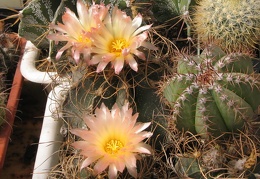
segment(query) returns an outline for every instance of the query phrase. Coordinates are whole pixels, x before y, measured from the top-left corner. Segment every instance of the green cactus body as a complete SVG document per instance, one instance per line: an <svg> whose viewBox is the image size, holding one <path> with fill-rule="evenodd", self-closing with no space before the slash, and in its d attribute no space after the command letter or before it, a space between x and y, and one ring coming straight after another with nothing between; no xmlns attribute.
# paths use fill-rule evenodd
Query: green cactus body
<svg viewBox="0 0 260 179"><path fill-rule="evenodd" d="M234 54L227 55L218 47L213 46L208 49L205 49L201 55L199 56L184 57L178 61L177 73L175 74L164 83L162 87L162 93L173 110L173 118L178 129L183 129L186 131L190 131L195 134L198 133L206 137L208 133L217 136L224 132L235 131L242 128L247 121L252 120L260 103L260 96L259 81L252 75L253 69L251 58L241 54Z"/></svg>
<svg viewBox="0 0 260 179"><path fill-rule="evenodd" d="M21 13L21 17L18 32L20 36L25 38L33 43L39 48L48 48L49 46L49 41L45 37L47 34L49 29L49 25L52 21L56 22L57 21L61 21L61 16L65 10L65 7L71 7L75 6L76 2L75 0L69 1L63 1L59 0L55 1L48 0L42 1L44 0L33 0L19 13Z"/></svg>
<svg viewBox="0 0 260 179"><path fill-rule="evenodd" d="M234 52L234 50L241 52L247 52L252 50L255 46L259 40L260 32L259 28L260 24L260 4L258 0L201 0L196 7L196 11L194 12L193 17L194 26L195 30L202 42L208 42L209 39L214 41L220 45L221 47L229 52Z"/></svg>
<svg viewBox="0 0 260 179"><path fill-rule="evenodd" d="M110 108L111 108L116 101L115 90L116 89L109 85L111 85L117 82L115 79L114 82L108 83L102 75L97 74L92 76L91 76L83 80L76 86L69 90L67 98L64 103L63 106L64 117L72 128L84 127L85 124L82 119L86 114L91 114L98 105L98 107L103 103Z"/></svg>

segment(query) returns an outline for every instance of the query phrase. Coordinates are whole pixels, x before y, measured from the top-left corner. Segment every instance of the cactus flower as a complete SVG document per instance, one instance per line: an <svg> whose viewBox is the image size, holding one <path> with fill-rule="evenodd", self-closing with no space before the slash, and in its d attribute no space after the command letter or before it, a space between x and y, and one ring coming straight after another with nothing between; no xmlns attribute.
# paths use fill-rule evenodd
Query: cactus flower
<svg viewBox="0 0 260 179"><path fill-rule="evenodd" d="M148 36L147 30L152 26L150 25L141 26L142 21L142 17L139 13L132 21L131 17L127 16L125 12L123 12L116 7L112 10L112 15L109 14L106 19L98 34L92 34L93 42L94 47L92 51L94 54L90 62L92 64L98 64L97 68L97 72L102 72L110 61L114 69L116 74L119 74L123 67L125 62L129 64L134 71L138 71L138 66L134 56L136 56L141 59L145 61L145 56L143 52L139 51L138 48L142 46L151 49L155 50L157 48L148 42L145 42Z"/></svg>
<svg viewBox="0 0 260 179"><path fill-rule="evenodd" d="M71 145L75 148L81 150L81 154L86 157L82 164L81 168L84 168L95 162L94 171L95 174L99 174L103 171L108 167L109 167L108 175L110 179L112 178L116 178L118 171L123 172L126 166L128 171L133 177L137 178L136 161L139 153L151 154L151 148L149 145L142 142L143 139L148 138L152 135L152 133L143 131L145 129L150 125L150 122L146 123L136 123L138 113L132 116L132 108L128 109L128 104L125 104L121 109L116 105L114 105L111 111L102 103L101 107L96 109L94 116L87 116L83 119L90 130L80 129L72 129L70 132L82 138L84 141L76 141Z"/></svg>
<svg viewBox="0 0 260 179"><path fill-rule="evenodd" d="M55 58L59 59L64 51L70 48L72 52L74 60L78 63L80 58L80 54L83 54L85 60L88 61L90 58L92 42L90 39L90 34L93 30L97 30L98 27L104 18L108 11L108 7L103 5L98 5L94 4L88 8L81 0L77 0L77 12L79 17L76 16L74 12L67 8L62 18L63 24L59 23L57 25L53 24L50 25L50 28L56 30L57 33L48 34L47 38L56 41L64 41L68 43L60 49L57 54Z"/></svg>

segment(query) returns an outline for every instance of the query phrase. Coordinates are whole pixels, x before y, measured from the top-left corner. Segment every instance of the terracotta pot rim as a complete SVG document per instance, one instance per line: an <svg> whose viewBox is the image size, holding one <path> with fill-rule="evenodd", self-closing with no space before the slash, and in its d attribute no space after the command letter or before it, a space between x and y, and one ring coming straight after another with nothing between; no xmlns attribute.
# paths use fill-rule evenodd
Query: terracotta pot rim
<svg viewBox="0 0 260 179"><path fill-rule="evenodd" d="M8 99L6 107L6 116L5 120L6 120L0 127L0 173L3 167L7 149L9 142L10 137L12 130L13 125L17 109L22 88L23 80L23 78L20 71L20 65L23 53L24 53L25 40L22 39L20 45L21 52L19 61L17 65L10 92L8 96Z"/></svg>

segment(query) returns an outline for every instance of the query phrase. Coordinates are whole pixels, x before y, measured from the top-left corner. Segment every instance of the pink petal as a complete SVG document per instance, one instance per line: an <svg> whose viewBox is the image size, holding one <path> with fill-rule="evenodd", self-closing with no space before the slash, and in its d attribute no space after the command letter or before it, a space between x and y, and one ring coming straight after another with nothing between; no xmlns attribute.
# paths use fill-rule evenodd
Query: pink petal
<svg viewBox="0 0 260 179"><path fill-rule="evenodd" d="M141 14L139 14L133 19L132 23L132 27L135 29L136 29L141 26L142 20L142 18Z"/></svg>
<svg viewBox="0 0 260 179"><path fill-rule="evenodd" d="M115 103L112 107L111 112L111 116L113 116L114 117L116 113L119 113L116 111L120 111L120 110L117 104Z"/></svg>
<svg viewBox="0 0 260 179"><path fill-rule="evenodd" d="M136 61L132 55L128 55L126 58L126 62L130 64L129 65L133 70L137 72L138 70L138 65Z"/></svg>
<svg viewBox="0 0 260 179"><path fill-rule="evenodd" d="M145 33L142 33L138 35L135 37L135 41L137 42L137 47L141 46L142 42L146 40L148 36L147 32L143 32Z"/></svg>
<svg viewBox="0 0 260 179"><path fill-rule="evenodd" d="M125 168L125 161L121 159L116 160L114 162L115 167L116 165L116 169L122 173Z"/></svg>
<svg viewBox="0 0 260 179"><path fill-rule="evenodd" d="M89 144L85 141L77 141L75 142L74 142L70 145L72 146L76 149L80 150L87 147Z"/></svg>
<svg viewBox="0 0 260 179"><path fill-rule="evenodd" d="M136 133L138 133L142 131L148 127L150 126L151 122L146 122L148 123L137 123L135 127L133 128L133 132Z"/></svg>
<svg viewBox="0 0 260 179"><path fill-rule="evenodd" d="M70 131L71 133L80 137L85 140L85 136L87 136L90 131L82 129L71 129Z"/></svg>
<svg viewBox="0 0 260 179"><path fill-rule="evenodd" d="M77 11L79 18L80 21L83 26L86 26L89 20L87 17L88 17L88 8L86 8L86 6L83 2L82 0L78 0L76 5L77 7Z"/></svg>
<svg viewBox="0 0 260 179"><path fill-rule="evenodd" d="M158 50L158 48L152 44L148 42L143 41L141 45L142 46L148 49L153 50Z"/></svg>
<svg viewBox="0 0 260 179"><path fill-rule="evenodd" d="M132 117L131 121L130 119L130 124L129 128L132 129L136 123L136 121L139 115L139 113L135 113Z"/></svg>
<svg viewBox="0 0 260 179"><path fill-rule="evenodd" d="M90 129L91 130L95 130L97 127L94 121L96 119L94 118L96 117L87 115L83 117L83 119L86 124Z"/></svg>
<svg viewBox="0 0 260 179"><path fill-rule="evenodd" d="M66 34L67 32L67 30L64 24L58 23L56 24L58 25L56 25L52 23L50 25L51 30L52 29L54 29L58 31Z"/></svg>
<svg viewBox="0 0 260 179"><path fill-rule="evenodd" d="M130 134L131 141L129 141L129 145L135 144L134 145L139 143L144 140L144 139L149 138L153 135L153 133L145 131L141 132L137 134L134 135Z"/></svg>
<svg viewBox="0 0 260 179"><path fill-rule="evenodd" d="M96 108L95 113L96 117L95 122L98 127L100 127L99 125L103 126L102 123L105 124L107 124L104 122L107 122L107 119L111 119L111 114L108 108L106 108L106 106L102 103L100 108Z"/></svg>
<svg viewBox="0 0 260 179"><path fill-rule="evenodd" d="M87 158L86 158L83 162L81 166L81 170L82 169L88 166L92 163L96 161L98 158L99 157L89 157Z"/></svg>
<svg viewBox="0 0 260 179"><path fill-rule="evenodd" d="M67 43L67 44L60 49L56 55L56 59L60 59L60 58L64 51L71 47L72 46L70 42Z"/></svg>
<svg viewBox="0 0 260 179"><path fill-rule="evenodd" d="M90 48L85 48L87 49L83 49L83 56L85 61L89 64L90 59L91 55L91 51Z"/></svg>
<svg viewBox="0 0 260 179"><path fill-rule="evenodd" d="M108 167L110 163L108 159L106 157L102 157L104 158L99 159L95 165L94 168L94 172L98 174L99 174L103 171Z"/></svg>
<svg viewBox="0 0 260 179"><path fill-rule="evenodd" d="M114 164L110 164L109 166L109 170L108 175L109 179L116 179L117 177L117 169L115 165Z"/></svg>
<svg viewBox="0 0 260 179"><path fill-rule="evenodd" d="M137 169L134 167L127 167L127 169L130 175L134 177L135 178L137 178Z"/></svg>
<svg viewBox="0 0 260 179"><path fill-rule="evenodd" d="M114 67L115 71L115 74L119 74L122 69L124 65L124 60L122 56L118 57L115 59Z"/></svg>
<svg viewBox="0 0 260 179"><path fill-rule="evenodd" d="M78 64L79 62L80 57L80 53L79 50L76 49L74 53L73 52L73 57L76 63Z"/></svg>
<svg viewBox="0 0 260 179"><path fill-rule="evenodd" d="M115 58L116 57L115 54L111 53L108 53L102 56L102 61L107 62L113 61Z"/></svg>
<svg viewBox="0 0 260 179"><path fill-rule="evenodd" d="M143 60L146 60L145 55L144 53L137 50L136 49L133 53L138 57Z"/></svg>
<svg viewBox="0 0 260 179"><path fill-rule="evenodd" d="M45 37L51 40L58 41L69 41L70 39L66 36L62 34L49 34Z"/></svg>
<svg viewBox="0 0 260 179"><path fill-rule="evenodd" d="M137 178L136 162L136 156L134 154L130 154L126 156L125 160L127 169L129 173L129 174L135 178Z"/></svg>
<svg viewBox="0 0 260 179"><path fill-rule="evenodd" d="M137 144L135 148L135 152L148 154L152 154L151 153L152 150L150 145L144 143L141 143Z"/></svg>
<svg viewBox="0 0 260 179"><path fill-rule="evenodd" d="M127 56L130 52L130 48L124 48L122 51L122 55L125 56Z"/></svg>
<svg viewBox="0 0 260 179"><path fill-rule="evenodd" d="M132 111L132 108L129 109L129 103L128 102L124 104L121 109L124 113L128 111ZM116 103L115 105L117 106ZM131 113L132 115L132 112Z"/></svg>
<svg viewBox="0 0 260 179"><path fill-rule="evenodd" d="M65 13L62 17L62 20L65 26L67 33L73 37L77 37L79 32L80 33L81 33L83 29L78 20L74 12L73 13L70 9L66 8L66 12Z"/></svg>
<svg viewBox="0 0 260 179"><path fill-rule="evenodd" d="M152 26L152 24L150 25L146 25L139 28L131 35L134 36L135 36L144 31L148 29Z"/></svg>
<svg viewBox="0 0 260 179"><path fill-rule="evenodd" d="M104 70L108 63L109 62L100 62L97 67L96 73L97 72L98 73Z"/></svg>
<svg viewBox="0 0 260 179"><path fill-rule="evenodd" d="M131 153L127 155L126 154L125 159L126 167L129 168L135 168L136 166L136 158L134 154Z"/></svg>
<svg viewBox="0 0 260 179"><path fill-rule="evenodd" d="M93 65L97 64L102 61L102 56L104 55L94 55L91 59L89 63L91 64L89 65Z"/></svg>

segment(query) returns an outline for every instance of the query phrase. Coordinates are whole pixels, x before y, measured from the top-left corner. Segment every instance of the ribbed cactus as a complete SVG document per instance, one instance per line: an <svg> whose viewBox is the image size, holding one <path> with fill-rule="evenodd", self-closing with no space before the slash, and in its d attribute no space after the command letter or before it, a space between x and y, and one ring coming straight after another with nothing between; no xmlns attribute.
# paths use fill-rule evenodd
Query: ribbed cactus
<svg viewBox="0 0 260 179"><path fill-rule="evenodd" d="M260 4L258 0L200 0L193 15L194 28L200 40L205 43L209 40L212 40L219 44L224 50L231 52L237 51L244 52L252 51L252 47L256 47L255 46L259 40L260 32L259 28L260 24Z"/></svg>
<svg viewBox="0 0 260 179"><path fill-rule="evenodd" d="M174 73L172 77L168 77L166 81L162 85L161 92L173 111L172 118L178 129L200 134L205 137L209 134L217 136L224 132L233 131L240 129L248 122L253 119L258 107L260 104L260 82L253 74L253 68L251 58L242 54L234 53L226 55L219 47L211 46L203 51L200 56L181 56L178 60L177 73Z"/></svg>

